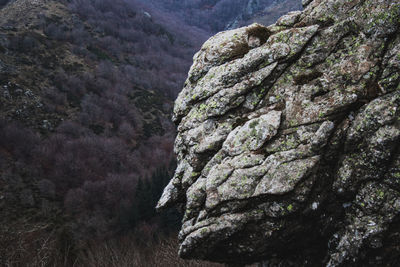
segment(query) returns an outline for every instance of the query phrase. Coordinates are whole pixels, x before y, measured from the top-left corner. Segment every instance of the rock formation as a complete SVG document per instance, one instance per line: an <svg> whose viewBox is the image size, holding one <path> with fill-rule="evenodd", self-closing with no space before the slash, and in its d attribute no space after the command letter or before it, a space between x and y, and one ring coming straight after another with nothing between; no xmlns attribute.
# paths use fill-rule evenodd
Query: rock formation
<svg viewBox="0 0 400 267"><path fill-rule="evenodd" d="M194 258L227 263L247 263L263 261L265 266L350 266L394 264L400 262L400 82L400 4L398 0L303 0L304 11L292 12L282 17L273 25L266 27L256 24L235 30L222 32L209 39L195 56L187 81L175 104L173 119L179 126L174 148L179 162L175 175L165 190L158 204L159 209L183 203L184 211L183 225L179 235L181 243L179 253L182 258Z"/></svg>

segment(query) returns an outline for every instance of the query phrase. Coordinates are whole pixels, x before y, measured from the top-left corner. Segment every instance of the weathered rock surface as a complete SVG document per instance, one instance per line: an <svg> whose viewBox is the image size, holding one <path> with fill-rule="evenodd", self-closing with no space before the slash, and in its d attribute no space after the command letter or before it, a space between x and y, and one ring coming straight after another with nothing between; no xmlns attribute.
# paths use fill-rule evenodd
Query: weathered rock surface
<svg viewBox="0 0 400 267"><path fill-rule="evenodd" d="M245 263L264 261L264 266L346 266L391 265L400 263L400 78L400 2L391 0L302 0L305 7L303 12L292 12L284 16L274 25L266 27L256 24L244 28L220 33L208 40L196 55L185 86L175 103L174 120L179 125L175 146L178 162L176 173L159 201L158 209L183 202L185 213L180 236L181 244L179 254L185 258L196 258L229 263Z"/></svg>

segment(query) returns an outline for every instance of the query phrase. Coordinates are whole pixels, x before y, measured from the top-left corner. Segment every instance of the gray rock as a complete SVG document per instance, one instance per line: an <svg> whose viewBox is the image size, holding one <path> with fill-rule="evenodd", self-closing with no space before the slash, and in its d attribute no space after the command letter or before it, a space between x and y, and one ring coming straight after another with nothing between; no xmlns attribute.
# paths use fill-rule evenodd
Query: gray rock
<svg viewBox="0 0 400 267"><path fill-rule="evenodd" d="M157 208L161 209L176 204L184 204L185 212L179 237L181 242L179 253L181 257L239 264L262 262L262 266L379 266L399 264L398 238L400 230L396 225L400 217L400 2L388 0L372 1L321 0L304 1L305 11L293 12L280 18L276 24L266 27L256 24L235 30L222 32L208 40L196 55L185 86L175 102L174 119L179 128L174 148L178 158L178 167L174 177L164 191Z"/></svg>

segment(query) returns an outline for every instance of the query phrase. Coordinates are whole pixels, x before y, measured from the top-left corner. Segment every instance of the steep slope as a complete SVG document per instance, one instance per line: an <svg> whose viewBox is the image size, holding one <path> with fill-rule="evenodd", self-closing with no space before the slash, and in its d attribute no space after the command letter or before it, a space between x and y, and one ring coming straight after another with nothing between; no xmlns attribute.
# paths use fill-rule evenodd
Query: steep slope
<svg viewBox="0 0 400 267"><path fill-rule="evenodd" d="M187 23L208 30L206 31L215 32L227 29L231 29L247 25L256 21L268 25L274 23L280 16L289 11L301 9L301 0L199 0L189 0L185 1L173 0L151 0L150 2L160 5L177 16L183 18Z"/></svg>
<svg viewBox="0 0 400 267"><path fill-rule="evenodd" d="M180 256L236 264L242 264L265 260L265 266L397 266L400 262L399 236L400 202L400 5L399 1L327 0L304 0L305 11L292 12L280 18L276 24L266 27L256 24L235 30L220 33L208 40L195 57L185 86L175 102L174 120L178 125L178 133L175 142L178 164L174 177L166 188L158 204L159 210L178 203L186 207L180 235Z"/></svg>
<svg viewBox="0 0 400 267"><path fill-rule="evenodd" d="M194 51L200 46L197 40L205 40L204 32L182 25L178 28L160 12L154 12L133 1L106 0L90 1L12 0L0 10L0 210L0 265L34 261L35 245L53 249L42 253L62 253L63 246L71 250L89 239L114 237L117 233L131 230L144 221L156 230L161 219L155 215L151 206L169 179L168 167L173 165L172 147L175 129L170 120L173 98L182 85Z"/></svg>
<svg viewBox="0 0 400 267"><path fill-rule="evenodd" d="M293 11L302 10L301 0L285 0L283 1L275 1L268 5L263 9L250 15L247 19L243 19L243 17L240 17L232 22L228 26L229 29L233 29L236 27L240 27L248 25L252 23L258 23L264 25L270 25L275 23L277 19L288 12Z"/></svg>

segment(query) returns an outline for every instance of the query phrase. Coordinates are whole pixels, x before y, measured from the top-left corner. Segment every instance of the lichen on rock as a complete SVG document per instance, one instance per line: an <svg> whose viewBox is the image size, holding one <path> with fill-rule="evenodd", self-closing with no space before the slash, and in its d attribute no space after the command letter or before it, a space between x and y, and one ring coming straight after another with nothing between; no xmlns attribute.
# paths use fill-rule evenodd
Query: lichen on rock
<svg viewBox="0 0 400 267"><path fill-rule="evenodd" d="M181 257L229 263L242 263L263 262L264 266L368 266L400 264L399 236L400 200L400 2L390 0L303 0L304 10L287 14L278 20L276 24L266 27L258 24L220 33L208 40L196 55L186 83L175 103L173 119L179 125L175 146L179 166L165 190L156 208L162 209L175 204L184 204L183 226L179 235L181 243L179 253Z"/></svg>

